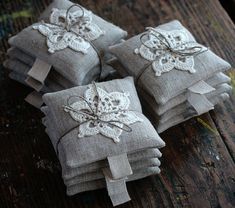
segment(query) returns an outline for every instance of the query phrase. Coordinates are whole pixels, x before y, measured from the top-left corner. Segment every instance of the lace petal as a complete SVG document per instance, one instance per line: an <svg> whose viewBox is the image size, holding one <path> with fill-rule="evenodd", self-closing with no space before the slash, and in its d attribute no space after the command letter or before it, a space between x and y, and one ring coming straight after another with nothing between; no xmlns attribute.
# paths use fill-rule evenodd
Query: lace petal
<svg viewBox="0 0 235 208"><path fill-rule="evenodd" d="M175 60L175 68L180 69L178 70L189 71L190 73L194 73L197 71L194 68L194 58L191 56L187 57L182 57L184 58L177 57Z"/></svg>
<svg viewBox="0 0 235 208"><path fill-rule="evenodd" d="M64 110L65 112L69 112L71 117L76 121L80 123L81 123L87 120L88 119L87 116L81 113L78 113L71 110L68 110L65 106ZM86 111L91 112L86 102L84 101L78 101L74 103L69 106L74 109L79 112L79 111L84 110L88 110Z"/></svg>
<svg viewBox="0 0 235 208"><path fill-rule="evenodd" d="M162 73L171 71L174 67L174 64L172 59L170 55L165 55L167 56L163 56L158 59L152 63L153 70L155 71L155 75L158 76L160 76Z"/></svg>
<svg viewBox="0 0 235 208"><path fill-rule="evenodd" d="M69 43L67 38L69 37L66 38L66 33L62 34L58 33L54 34L52 34L48 36L47 43L48 49L49 47L48 51L51 53L55 53L53 52L57 51L67 48Z"/></svg>
<svg viewBox="0 0 235 208"><path fill-rule="evenodd" d="M53 34L53 31L57 31L60 30L58 31L62 30L57 26L44 23L45 24L38 24L33 26L33 29L35 29L39 31L42 35L47 36L51 36L49 35Z"/></svg>
<svg viewBox="0 0 235 208"><path fill-rule="evenodd" d="M127 125L129 125L137 122L141 122L144 120L140 118L133 112L132 111L128 111L128 113L123 113L120 115L118 120L123 123Z"/></svg>
<svg viewBox="0 0 235 208"><path fill-rule="evenodd" d="M91 25L87 25L85 28L84 34L83 34L85 39L88 40L92 41L98 39L101 35L105 34L104 33L98 26L94 24L89 24Z"/></svg>
<svg viewBox="0 0 235 208"><path fill-rule="evenodd" d="M150 49L143 45L140 45L142 46L138 49L138 53L145 59L149 61L152 61L156 59L156 54L151 51Z"/></svg>
<svg viewBox="0 0 235 208"><path fill-rule="evenodd" d="M86 136L90 136L98 134L99 132L98 126L93 126L92 121L87 121L89 122L83 123L79 126L79 132L78 137L81 138Z"/></svg>
<svg viewBox="0 0 235 208"><path fill-rule="evenodd" d="M81 52L85 54L89 53L88 52L89 47L90 49L90 43L86 41L83 38L79 37L75 36L77 35L71 35L71 38L68 42L69 47L75 51Z"/></svg>
<svg viewBox="0 0 235 208"><path fill-rule="evenodd" d="M109 138L114 139L112 140L116 143L120 142L119 136L121 135L122 131L122 130L116 127L111 126L113 125L103 124L102 127L99 127L99 132L103 135ZM118 123L113 123L116 125L120 126L122 128L123 125L122 125Z"/></svg>
<svg viewBox="0 0 235 208"><path fill-rule="evenodd" d="M130 104L129 93L111 92L113 93L110 93L111 100L113 107L120 109L118 110L123 110L128 109Z"/></svg>

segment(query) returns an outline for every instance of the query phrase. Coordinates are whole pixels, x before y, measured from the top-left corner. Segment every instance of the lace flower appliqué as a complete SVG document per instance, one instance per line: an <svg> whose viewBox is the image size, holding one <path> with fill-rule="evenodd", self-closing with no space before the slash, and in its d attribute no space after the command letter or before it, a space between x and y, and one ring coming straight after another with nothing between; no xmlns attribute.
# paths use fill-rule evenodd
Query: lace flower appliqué
<svg viewBox="0 0 235 208"><path fill-rule="evenodd" d="M175 68L176 69L184 71L188 71L191 73L195 73L196 71L194 68L194 56L207 50L205 47L195 42L191 42L185 29L167 31L159 29L151 28L147 28L148 32L140 37L142 43L140 48L136 48L134 52L142 57L147 60L152 62L152 67L155 72L155 76L159 76L163 73L168 72ZM147 36L147 40L143 41L143 36Z"/></svg>
<svg viewBox="0 0 235 208"><path fill-rule="evenodd" d="M128 110L130 104L129 95L128 93L114 92L109 93L102 89L95 86L96 85L92 85L84 92L84 97L80 97L79 101L77 101L64 107L64 111L69 113L72 118L79 123L79 131L78 138L99 134L103 134L102 135L112 139L117 144L120 140L119 136L122 134L122 131L130 132L131 128L128 126L131 124L142 121L133 111Z"/></svg>
<svg viewBox="0 0 235 208"><path fill-rule="evenodd" d="M33 28L39 31L43 35L47 37L46 43L47 41L48 51L51 53L64 49L68 47L75 51L80 52L86 54L90 46L91 46L90 41L96 40L104 33L96 24L92 23L92 12L85 10L81 7L76 5L72 5L68 10L60 10L56 8L52 9L52 12L50 16L50 23L39 23L33 26ZM79 7L80 9L73 12L69 11L75 6Z"/></svg>

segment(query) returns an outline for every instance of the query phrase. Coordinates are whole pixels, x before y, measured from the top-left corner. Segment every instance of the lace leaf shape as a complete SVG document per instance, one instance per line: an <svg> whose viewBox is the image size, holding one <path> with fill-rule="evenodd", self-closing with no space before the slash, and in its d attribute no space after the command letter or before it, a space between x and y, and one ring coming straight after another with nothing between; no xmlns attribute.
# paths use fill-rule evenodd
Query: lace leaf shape
<svg viewBox="0 0 235 208"><path fill-rule="evenodd" d="M83 10L77 10L73 12L69 11L66 19L67 10L62 10L55 8L53 8L49 19L50 23L40 23L33 25L33 29L38 30L42 35L46 36L47 40L46 42L48 47L48 51L51 53L68 48L78 52L82 52L83 54L87 54L90 47L91 46L90 41L96 40L105 33L96 25L92 21L92 12Z"/></svg>
<svg viewBox="0 0 235 208"><path fill-rule="evenodd" d="M64 106L64 111L69 113L72 119L80 123L79 127L79 131L78 138L99 134L112 139L116 143L121 142L119 137L122 133L126 125L130 125L139 122L144 121L136 115L135 112L128 110L130 103L129 97L129 93L115 92L109 93L102 89L102 88L91 86L84 92L84 100L77 101L70 105L73 110L68 109L68 107Z"/></svg>
<svg viewBox="0 0 235 208"><path fill-rule="evenodd" d="M194 68L194 56L199 50L205 50L206 48L200 44L194 42L190 42L190 38L189 38L187 33L185 29L167 31L160 29L154 29L149 31L148 35L148 39L142 43L140 47L134 50L135 54L139 54L143 58L147 60L152 62L152 68L154 71L156 76L160 76L164 73L168 72L174 69L182 70L183 71L187 71L191 73L195 73L196 71Z"/></svg>

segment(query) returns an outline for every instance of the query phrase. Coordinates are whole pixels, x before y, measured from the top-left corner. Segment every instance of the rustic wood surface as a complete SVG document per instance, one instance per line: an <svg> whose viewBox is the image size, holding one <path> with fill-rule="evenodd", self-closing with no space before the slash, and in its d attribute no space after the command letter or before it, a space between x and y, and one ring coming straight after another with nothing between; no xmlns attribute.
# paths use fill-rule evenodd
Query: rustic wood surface
<svg viewBox="0 0 235 208"><path fill-rule="evenodd" d="M168 145L163 149L162 168L161 175L153 176L127 184L132 201L119 207L127 207L186 207L217 208L222 207L226 208L235 207L235 111L234 107L235 101L234 91L231 99L217 106L215 110L170 129L161 135ZM48 136L44 132L44 128L41 123L42 113L25 103L23 99L31 90L7 78L8 71L1 66L0 73L0 208L7 208L75 208L81 207L100 208L113 207L105 190L101 190L84 193L71 197L65 196L65 188L61 179L60 168ZM118 0L82 0L78 2L104 18L111 21L127 30L131 36L144 30L145 26L153 26L174 19L180 20L196 37L198 41L208 46L219 55L235 66L235 28L233 22L217 0ZM16 33L36 20L39 14L50 2L49 0L5 0L0 2L0 44L1 62L6 58L7 38ZM233 87L235 87L235 71L230 70L229 74L232 80Z"/></svg>

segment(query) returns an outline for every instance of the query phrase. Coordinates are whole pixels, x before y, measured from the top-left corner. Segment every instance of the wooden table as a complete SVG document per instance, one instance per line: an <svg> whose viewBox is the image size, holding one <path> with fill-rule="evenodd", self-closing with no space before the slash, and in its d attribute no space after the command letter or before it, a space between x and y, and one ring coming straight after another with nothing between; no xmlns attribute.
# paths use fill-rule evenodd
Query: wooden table
<svg viewBox="0 0 235 208"><path fill-rule="evenodd" d="M234 107L235 97L232 95L231 99L217 106L215 110L170 129L161 135L168 145L163 149L162 168L162 174L137 181L128 183L128 188L132 201L119 207L198 207L205 208L209 207L216 208L222 207L226 208L235 207L235 111ZM0 208L7 208L75 208L85 207L96 208L113 207L105 190L100 190L79 194L73 197L67 197L60 173L60 167L48 136L44 132L44 128L41 123L42 113L25 103L24 98L31 90L7 78L8 71L1 66L0 73ZM115 23L129 32L129 36L142 32L146 26L154 26L175 19L180 20L196 37L199 42L208 46L216 53L228 61L234 66L235 62L235 27L230 18L217 0L100 0L82 0L78 2L101 16ZM6 58L7 38L16 33L36 20L40 12L49 4L49 0L5 0L0 2L0 12L1 62ZM234 87L235 84L235 70L229 72Z"/></svg>

